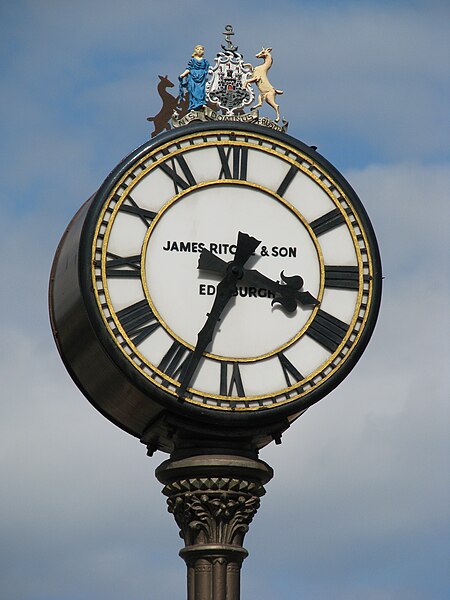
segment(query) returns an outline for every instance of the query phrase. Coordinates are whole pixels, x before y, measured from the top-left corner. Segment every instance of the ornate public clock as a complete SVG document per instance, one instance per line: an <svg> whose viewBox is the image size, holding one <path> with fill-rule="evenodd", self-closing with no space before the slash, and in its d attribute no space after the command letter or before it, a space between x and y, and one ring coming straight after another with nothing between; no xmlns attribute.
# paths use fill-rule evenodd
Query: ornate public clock
<svg viewBox="0 0 450 600"><path fill-rule="evenodd" d="M52 322L59 349L73 377L88 399L113 421L154 448L169 450L189 435L239 440L260 447L279 435L302 412L330 392L349 373L361 355L373 331L380 303L381 267L375 236L362 204L343 176L313 149L285 134L257 125L225 121L191 125L171 131L147 143L123 160L75 217L62 240L54 263L50 293Z"/></svg>

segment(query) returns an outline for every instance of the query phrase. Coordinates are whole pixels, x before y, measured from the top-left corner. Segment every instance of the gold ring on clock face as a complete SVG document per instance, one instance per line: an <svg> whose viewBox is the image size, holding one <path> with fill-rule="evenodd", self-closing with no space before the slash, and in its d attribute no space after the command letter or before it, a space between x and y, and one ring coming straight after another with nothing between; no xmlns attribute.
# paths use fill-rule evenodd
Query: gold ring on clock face
<svg viewBox="0 0 450 600"><path fill-rule="evenodd" d="M216 274L197 269L198 256L204 248L218 255L226 262L231 262L236 251L237 231L250 232L262 242L258 251L247 263L247 268L263 269L265 275L277 281L283 271L289 276L301 272L310 292L319 300L323 295L323 262L316 237L298 211L268 190L247 182L217 181L199 185L179 195L162 209L148 230L143 246L141 262L143 287L152 310L172 337L191 349L195 348L197 335L203 324L216 292L219 279ZM246 285L245 277L239 285L223 316L206 355L218 360L246 362L261 360L282 350L302 334L316 311L300 309L289 315L279 305L271 306L275 295L269 288ZM181 303L189 307L189 318L172 299L182 290ZM283 232L281 245L278 228Z"/></svg>
<svg viewBox="0 0 450 600"><path fill-rule="evenodd" d="M102 318L122 357L151 385L176 398L183 366L196 347L197 336L206 319L223 273L198 270L199 257L205 248L225 264L233 261L238 232L244 232L262 241L244 269L257 271L273 282L283 283L283 277L301 276L304 287L318 302L317 306L297 304L296 311L288 312L279 305L273 286L237 284L236 292L224 311L187 390L185 400L189 403L219 410L264 410L305 398L335 376L356 349L367 322L373 294L373 268L368 239L358 211L342 186L320 165L291 145L258 133L217 130L183 136L146 153L127 170L109 194L100 213L92 246L94 291Z"/></svg>

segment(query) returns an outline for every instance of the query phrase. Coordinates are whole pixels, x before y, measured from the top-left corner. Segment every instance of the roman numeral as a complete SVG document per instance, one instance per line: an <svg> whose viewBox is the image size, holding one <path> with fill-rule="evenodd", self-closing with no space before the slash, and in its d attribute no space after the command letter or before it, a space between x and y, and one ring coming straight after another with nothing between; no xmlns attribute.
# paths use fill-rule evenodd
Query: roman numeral
<svg viewBox="0 0 450 600"><path fill-rule="evenodd" d="M118 211L138 216L142 221L148 228L155 217L157 213L143 208L138 205L129 194L124 203L123 202Z"/></svg>
<svg viewBox="0 0 450 600"><path fill-rule="evenodd" d="M292 165L286 175L279 187L276 193L281 196L283 196L296 174L298 169L295 165Z"/></svg>
<svg viewBox="0 0 450 600"><path fill-rule="evenodd" d="M117 316L121 324L127 335L133 342L136 346L142 343L152 333L161 325L148 304L147 300L144 299L117 312Z"/></svg>
<svg viewBox="0 0 450 600"><path fill-rule="evenodd" d="M325 265L325 287L330 288L340 289L359 290L359 271L357 266L337 266Z"/></svg>
<svg viewBox="0 0 450 600"><path fill-rule="evenodd" d="M158 366L158 368L171 378L176 379L181 379L180 374L182 374L183 370L188 364L191 351L179 342L175 340L163 358Z"/></svg>
<svg viewBox="0 0 450 600"><path fill-rule="evenodd" d="M124 257L108 252L106 254L106 276L112 278L140 278L141 256L139 255ZM95 266L100 267L102 262L99 260L95 260Z"/></svg>
<svg viewBox="0 0 450 600"><path fill-rule="evenodd" d="M174 184L175 194L192 186L196 185L196 181L183 155L179 155L170 158L159 165L162 171L168 175L172 180ZM164 150L163 154L169 154L168 150ZM170 163L170 167L168 163Z"/></svg>
<svg viewBox="0 0 450 600"><path fill-rule="evenodd" d="M338 347L344 338L350 326L344 322L324 311L319 309L314 319L307 330L306 334L331 352L334 352Z"/></svg>
<svg viewBox="0 0 450 600"><path fill-rule="evenodd" d="M248 148L239 146L217 146L221 163L221 169L218 178L246 180L247 178L248 152Z"/></svg>
<svg viewBox="0 0 450 600"><path fill-rule="evenodd" d="M280 362L286 382L287 386L295 385L293 383L297 383L304 379L303 375L299 372L296 368L282 352L278 352L277 356Z"/></svg>
<svg viewBox="0 0 450 600"><path fill-rule="evenodd" d="M345 219L341 212L336 208L311 222L310 225L317 237L318 236L331 230L345 222Z"/></svg>
<svg viewBox="0 0 450 600"><path fill-rule="evenodd" d="M228 396L232 396L234 388L236 388L236 392L239 397L244 397L245 394L238 362L229 363L223 362L221 363L220 378L220 395Z"/></svg>

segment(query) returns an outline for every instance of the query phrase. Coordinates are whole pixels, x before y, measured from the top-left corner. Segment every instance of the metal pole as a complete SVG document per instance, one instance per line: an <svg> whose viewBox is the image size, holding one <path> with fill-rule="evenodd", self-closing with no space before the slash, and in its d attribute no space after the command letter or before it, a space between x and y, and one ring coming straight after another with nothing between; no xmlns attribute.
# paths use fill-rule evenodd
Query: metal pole
<svg viewBox="0 0 450 600"><path fill-rule="evenodd" d="M274 476L271 467L259 459L232 454L209 454L204 452L200 454L166 460L156 470L157 479L164 484L163 494L167 496L168 509L174 516L186 546L179 552L187 566L187 600L240 600L240 574L242 563L248 554L242 544L250 524L260 505L260 499L265 493L264 485Z"/></svg>

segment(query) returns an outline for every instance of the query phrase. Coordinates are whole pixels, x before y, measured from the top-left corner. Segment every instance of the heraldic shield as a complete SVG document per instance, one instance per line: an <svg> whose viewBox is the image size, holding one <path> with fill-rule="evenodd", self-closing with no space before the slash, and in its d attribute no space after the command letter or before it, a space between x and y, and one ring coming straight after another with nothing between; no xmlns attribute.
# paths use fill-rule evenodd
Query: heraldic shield
<svg viewBox="0 0 450 600"><path fill-rule="evenodd" d="M251 65L243 62L243 56L235 50L224 49L224 51L217 54L214 60L214 66L210 67L210 78L206 85L206 97L212 103L217 104L219 108L229 115L240 112L254 101L254 93L252 87L246 83L253 71Z"/></svg>

